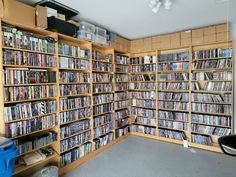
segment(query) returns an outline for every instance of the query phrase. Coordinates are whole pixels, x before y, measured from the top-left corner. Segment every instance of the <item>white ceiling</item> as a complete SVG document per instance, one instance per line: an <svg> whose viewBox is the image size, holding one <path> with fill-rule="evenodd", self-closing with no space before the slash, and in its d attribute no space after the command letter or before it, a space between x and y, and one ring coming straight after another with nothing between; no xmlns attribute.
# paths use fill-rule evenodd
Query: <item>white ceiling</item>
<svg viewBox="0 0 236 177"><path fill-rule="evenodd" d="M226 22L227 19L236 21L236 0L227 1L227 0L173 0L174 4L170 10L166 10L163 8L155 15L148 6L149 0L56 0L59 2L69 6L81 12L76 19L89 21L99 25L117 33L129 39L135 39L155 35L190 29L204 26ZM41 0L19 0L31 4L33 4ZM215 3L218 1L226 1L223 3Z"/></svg>

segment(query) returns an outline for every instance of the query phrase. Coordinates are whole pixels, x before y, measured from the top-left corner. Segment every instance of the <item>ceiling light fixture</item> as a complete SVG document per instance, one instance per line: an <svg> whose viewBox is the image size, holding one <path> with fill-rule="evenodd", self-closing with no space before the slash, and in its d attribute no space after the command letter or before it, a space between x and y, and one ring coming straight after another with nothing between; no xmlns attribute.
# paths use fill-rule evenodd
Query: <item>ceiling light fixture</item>
<svg viewBox="0 0 236 177"><path fill-rule="evenodd" d="M161 5L163 4L165 9L168 10L170 9L173 3L172 4L172 0L150 0L149 5L149 6L151 9L153 13L157 13L160 9Z"/></svg>

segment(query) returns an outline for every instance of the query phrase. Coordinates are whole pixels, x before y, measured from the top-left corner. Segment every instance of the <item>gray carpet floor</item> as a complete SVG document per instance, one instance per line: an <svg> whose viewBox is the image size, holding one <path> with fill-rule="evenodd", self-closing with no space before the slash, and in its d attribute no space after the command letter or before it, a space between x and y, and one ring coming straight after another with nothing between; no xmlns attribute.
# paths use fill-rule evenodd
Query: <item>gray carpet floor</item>
<svg viewBox="0 0 236 177"><path fill-rule="evenodd" d="M210 152L197 149L187 149L182 146L155 140L132 136L130 137L99 154L87 162L78 167L67 174L63 177L236 177L236 157L227 156L223 154Z"/></svg>

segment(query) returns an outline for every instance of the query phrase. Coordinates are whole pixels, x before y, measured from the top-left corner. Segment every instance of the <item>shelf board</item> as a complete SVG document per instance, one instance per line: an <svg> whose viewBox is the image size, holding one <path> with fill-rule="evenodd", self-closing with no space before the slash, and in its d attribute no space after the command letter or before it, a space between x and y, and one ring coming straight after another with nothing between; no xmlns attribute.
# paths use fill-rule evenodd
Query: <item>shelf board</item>
<svg viewBox="0 0 236 177"><path fill-rule="evenodd" d="M56 69L56 65L55 67L39 66L36 66L22 65L6 64L3 64L3 67L7 67L18 68L25 68L40 69Z"/></svg>
<svg viewBox="0 0 236 177"><path fill-rule="evenodd" d="M130 125L130 123L128 123L119 127L115 127L115 130L117 130L125 127Z"/></svg>
<svg viewBox="0 0 236 177"><path fill-rule="evenodd" d="M61 123L60 122L60 126L63 126L77 122L85 120L87 120L91 119L91 116L87 116L89 117L83 117L78 119L65 122Z"/></svg>
<svg viewBox="0 0 236 177"><path fill-rule="evenodd" d="M112 74L114 72L112 71L106 71L96 70L92 70L92 72L97 73L108 73Z"/></svg>
<svg viewBox="0 0 236 177"><path fill-rule="evenodd" d="M130 118L128 114L127 116L126 116L119 118L115 118L116 122L118 120Z"/></svg>
<svg viewBox="0 0 236 177"><path fill-rule="evenodd" d="M11 101L5 101L4 104L11 104L25 102L42 101L40 100L50 100L58 98L56 97L48 97L46 98L38 98L25 100Z"/></svg>
<svg viewBox="0 0 236 177"><path fill-rule="evenodd" d="M175 102L181 102L186 103L190 101L181 100L177 100L171 99L173 100L163 99L158 99L158 101L162 101Z"/></svg>
<svg viewBox="0 0 236 177"><path fill-rule="evenodd" d="M157 125L150 125L142 123L134 122L131 123L137 125L138 125L151 127L155 127L156 129Z"/></svg>
<svg viewBox="0 0 236 177"><path fill-rule="evenodd" d="M49 85L55 85L58 83L32 83L28 84L5 84L2 86L7 87L14 87L29 86L34 86Z"/></svg>
<svg viewBox="0 0 236 177"><path fill-rule="evenodd" d="M229 117L234 116L232 114L218 113L202 112L195 111L191 111L192 113L201 114L215 115L224 116L228 116Z"/></svg>
<svg viewBox="0 0 236 177"><path fill-rule="evenodd" d="M156 107L152 107L142 106L136 105L132 105L130 106L140 108L151 109L156 110Z"/></svg>
<svg viewBox="0 0 236 177"><path fill-rule="evenodd" d="M107 135L105 134L112 133L114 131L112 130L111 130L107 132L93 138L93 140L97 139L102 136Z"/></svg>
<svg viewBox="0 0 236 177"><path fill-rule="evenodd" d="M189 111L185 110L178 110L172 109L162 108L158 108L158 110L170 111L175 112L182 112L189 113Z"/></svg>
<svg viewBox="0 0 236 177"><path fill-rule="evenodd" d="M167 129L177 131L187 132L189 130L178 129L172 128L161 126L158 125L158 128L163 129Z"/></svg>
<svg viewBox="0 0 236 177"><path fill-rule="evenodd" d="M112 84L114 82L110 81L105 81L107 82L93 82L93 84Z"/></svg>
<svg viewBox="0 0 236 177"><path fill-rule="evenodd" d="M127 90L114 90L114 92L125 92L129 91L129 89Z"/></svg>
<svg viewBox="0 0 236 177"><path fill-rule="evenodd" d="M178 80L166 80L164 81L157 81L158 84L158 82L161 83L159 82L164 83L168 82L173 83L177 83L190 82L189 80L180 80L182 81Z"/></svg>
<svg viewBox="0 0 236 177"><path fill-rule="evenodd" d="M184 63L182 62L186 63L187 61L187 63L191 61L188 60L184 60L180 61L158 61L158 64L162 64L175 63Z"/></svg>
<svg viewBox="0 0 236 177"><path fill-rule="evenodd" d="M114 102L125 101L131 99L129 98L124 98L126 99L114 100Z"/></svg>
<svg viewBox="0 0 236 177"><path fill-rule="evenodd" d="M129 64L132 66L136 66L149 65L156 65L158 63L141 63L139 64Z"/></svg>
<svg viewBox="0 0 236 177"><path fill-rule="evenodd" d="M156 83L156 81L154 80L152 81L129 81L132 83Z"/></svg>
<svg viewBox="0 0 236 177"><path fill-rule="evenodd" d="M105 63L114 64L112 62L103 60L98 60L92 59L93 63L94 61L99 62Z"/></svg>
<svg viewBox="0 0 236 177"><path fill-rule="evenodd" d="M52 55L57 55L54 53L50 53L46 52L38 51L31 50L18 48L10 47L2 46L2 49L4 49L18 51L26 52L39 54Z"/></svg>
<svg viewBox="0 0 236 177"><path fill-rule="evenodd" d="M63 70L74 71L80 71L86 73L90 73L90 70L85 68L84 69L70 68L61 68L60 66L59 70Z"/></svg>
<svg viewBox="0 0 236 177"><path fill-rule="evenodd" d="M103 92L93 92L93 94L101 94L114 93L114 91L107 91Z"/></svg>
<svg viewBox="0 0 236 177"><path fill-rule="evenodd" d="M156 117L149 116L137 115L130 115L130 117L141 117L145 118L156 119Z"/></svg>
<svg viewBox="0 0 236 177"><path fill-rule="evenodd" d="M9 121L5 121L5 123L11 123L18 122L22 121L29 120L37 118L46 116L54 114L57 114L57 112L53 112L51 113L44 114L42 115L38 115L26 118L22 118L20 119Z"/></svg>
<svg viewBox="0 0 236 177"><path fill-rule="evenodd" d="M193 72L204 71L208 72L221 71L231 71L232 70L231 66L230 68L211 68L197 69L192 69Z"/></svg>
<svg viewBox="0 0 236 177"><path fill-rule="evenodd" d="M127 64L115 63L115 65L119 65L126 66L130 66L130 64Z"/></svg>
<svg viewBox="0 0 236 177"><path fill-rule="evenodd" d="M87 96L91 96L91 94L89 93L80 93L82 94L69 95L60 96L60 98L65 98L72 97L76 97Z"/></svg>
<svg viewBox="0 0 236 177"><path fill-rule="evenodd" d="M208 145L199 144L190 142L189 145L190 146L196 148L203 149L209 151L217 152L222 153L222 151L219 146L214 143L213 144L212 146Z"/></svg>
<svg viewBox="0 0 236 177"><path fill-rule="evenodd" d="M191 103L197 103L210 104L224 105L232 105L232 103L216 102L212 102L198 101L191 101Z"/></svg>
<svg viewBox="0 0 236 177"><path fill-rule="evenodd" d="M59 112L67 112L81 109L86 108L92 107L89 105L87 106L77 108L73 108L64 110L60 110Z"/></svg>
<svg viewBox="0 0 236 177"><path fill-rule="evenodd" d="M101 113L94 115L92 116L95 117L102 115L107 114L111 113L110 114L114 112L115 111L109 111Z"/></svg>
<svg viewBox="0 0 236 177"><path fill-rule="evenodd" d="M184 120L180 120L170 119L158 118L158 120L163 120L176 122L180 122L189 123L189 122Z"/></svg>
<svg viewBox="0 0 236 177"><path fill-rule="evenodd" d="M197 59L193 59L192 62L199 61L211 60L215 60L228 59L232 59L232 55L231 57L221 57L209 58Z"/></svg>
<svg viewBox="0 0 236 177"><path fill-rule="evenodd" d="M164 71L157 71L157 72L162 74L163 73L189 73L189 70L164 70L166 71L162 70Z"/></svg>
<svg viewBox="0 0 236 177"><path fill-rule="evenodd" d="M73 56L61 54L58 54L59 57L63 57L76 59L85 60L89 61L90 59L89 58L85 58L77 56Z"/></svg>
<svg viewBox="0 0 236 177"><path fill-rule="evenodd" d="M13 176L23 172L42 163L46 162L58 156L54 150L54 154L47 157L45 157L47 158L38 162L28 166L24 165L17 164L15 167L15 172L14 170Z"/></svg>
<svg viewBox="0 0 236 177"><path fill-rule="evenodd" d="M154 98L150 99L152 98L134 98L137 100L149 100L156 101L156 99Z"/></svg>
<svg viewBox="0 0 236 177"><path fill-rule="evenodd" d="M232 82L232 80L190 80L193 82Z"/></svg>
<svg viewBox="0 0 236 177"><path fill-rule="evenodd" d="M113 103L114 101L112 99L112 101L101 103L97 104L93 104L93 106L97 106L105 104Z"/></svg>
<svg viewBox="0 0 236 177"><path fill-rule="evenodd" d="M109 124L113 122L113 120L109 121L111 122L107 122L97 126L94 126L93 129L95 129Z"/></svg>
<svg viewBox="0 0 236 177"><path fill-rule="evenodd" d="M197 124L210 126L217 127L227 128L231 129L232 127L231 126L217 125L210 124L206 123L195 122L191 121L191 124Z"/></svg>
<svg viewBox="0 0 236 177"><path fill-rule="evenodd" d="M61 82L58 84L63 85L73 85L86 84L90 84L90 82L73 82L63 83Z"/></svg>
<svg viewBox="0 0 236 177"><path fill-rule="evenodd" d="M128 109L129 105L128 108L126 105L125 107L114 109L114 111L119 111L124 109Z"/></svg>
<svg viewBox="0 0 236 177"><path fill-rule="evenodd" d="M92 130L90 129L85 130L81 131L69 136L62 138L60 138L60 141L62 141L73 137L84 133Z"/></svg>
<svg viewBox="0 0 236 177"><path fill-rule="evenodd" d="M78 148L84 144L91 142L89 141L90 140L86 141L82 143L81 143L78 145L72 147L60 152L60 154L62 154L72 150L76 148Z"/></svg>
<svg viewBox="0 0 236 177"><path fill-rule="evenodd" d="M190 92L197 93L232 93L232 91L220 91L206 90L193 90Z"/></svg>
<svg viewBox="0 0 236 177"><path fill-rule="evenodd" d="M189 90L158 90L158 92L176 92L185 93L189 93Z"/></svg>
<svg viewBox="0 0 236 177"><path fill-rule="evenodd" d="M11 138L9 138L13 140L17 139L31 135L42 132L47 131L48 131L55 128L57 125L56 125L52 126L52 127L39 130L28 133L23 135L17 136Z"/></svg>
<svg viewBox="0 0 236 177"><path fill-rule="evenodd" d="M133 72L129 73L132 75L139 74L150 74L148 75L152 74L156 74L156 71L150 71L152 72L147 71L143 71L141 72Z"/></svg>

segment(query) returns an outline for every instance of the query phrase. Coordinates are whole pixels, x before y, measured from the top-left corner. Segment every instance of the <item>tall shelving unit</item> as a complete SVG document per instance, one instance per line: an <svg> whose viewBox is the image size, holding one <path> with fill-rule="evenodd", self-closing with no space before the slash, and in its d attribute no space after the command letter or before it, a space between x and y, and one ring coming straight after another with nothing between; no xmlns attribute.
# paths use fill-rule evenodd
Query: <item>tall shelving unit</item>
<svg viewBox="0 0 236 177"><path fill-rule="evenodd" d="M56 34L51 32L17 25L19 27L10 26L1 21L1 51L1 77L1 83L2 87L1 100L2 114L1 125L6 126L1 128L1 133L10 138L16 143L19 149L19 154L16 159L16 164L13 176L20 176L31 173L32 169L36 170L45 165L51 163L58 164L58 126L57 93L57 81L56 77L57 71L56 48ZM24 165L19 163L20 157L51 147L52 153L39 162L29 165Z"/></svg>
<svg viewBox="0 0 236 177"><path fill-rule="evenodd" d="M152 52L132 54L130 60L131 73L130 76L131 82L130 80L131 102L131 115L133 124L131 128L132 132L143 133L153 135L157 135L157 128L156 130L157 125L156 104L156 84L157 58L156 51L152 51Z"/></svg>
<svg viewBox="0 0 236 177"><path fill-rule="evenodd" d="M129 70L129 65L130 61L129 54L119 53L121 52L116 52L115 55L114 66L114 70L115 76L114 74L115 84L114 102L115 118L115 132L116 138L127 134L130 130L130 126L131 120L129 116L130 101L129 86L130 79Z"/></svg>
<svg viewBox="0 0 236 177"><path fill-rule="evenodd" d="M59 100L60 124L60 165L65 166L75 161L84 156L88 153L92 151L92 101L91 70L91 43L85 41L81 41L64 35L58 34L58 50L59 72L58 76L59 84L59 91L60 95Z"/></svg>
<svg viewBox="0 0 236 177"><path fill-rule="evenodd" d="M95 144L95 151L115 139L115 129L114 106L114 49L104 47L99 45L93 44L92 49L92 72L93 94L93 141Z"/></svg>
<svg viewBox="0 0 236 177"><path fill-rule="evenodd" d="M192 85L191 94L192 100L191 113L192 117L191 122L191 146L197 147L205 149L209 149L217 151L218 146L217 143L217 139L222 136L232 133L234 121L233 123L233 62L234 64L233 55L232 42L230 41L226 43L222 43L200 46L195 46L192 48L193 52L192 67Z"/></svg>
<svg viewBox="0 0 236 177"><path fill-rule="evenodd" d="M158 117L158 128L160 137L169 138L181 141L188 138L190 128L189 127L189 123L190 97L189 93L190 85L189 77L190 71L189 67L190 59L190 55L189 48L182 48L184 49L166 50L162 50L158 51L158 56L157 67L158 65L157 74L157 82L158 88L157 95L158 103L157 101Z"/></svg>

